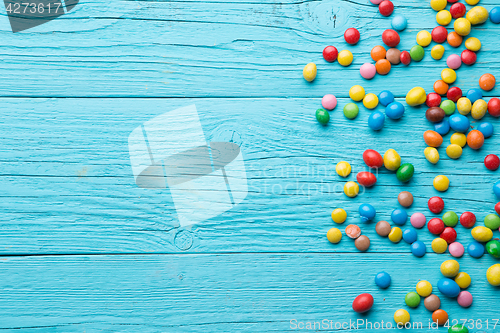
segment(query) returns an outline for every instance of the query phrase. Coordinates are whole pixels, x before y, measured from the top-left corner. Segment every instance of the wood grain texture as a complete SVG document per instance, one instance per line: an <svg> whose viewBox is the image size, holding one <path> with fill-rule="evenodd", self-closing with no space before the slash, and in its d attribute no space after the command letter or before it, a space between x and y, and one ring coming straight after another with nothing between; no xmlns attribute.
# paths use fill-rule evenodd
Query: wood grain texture
<svg viewBox="0 0 500 333"><path fill-rule="evenodd" d="M334 246L325 239L326 230L335 226L329 215L338 206L348 211L348 223L359 223L358 204L371 203L377 208L377 220L390 220L390 212L398 206L396 195L404 189L412 192L416 201L407 213L422 212L429 218L434 217L425 206L429 196L442 195L447 210L476 212L480 225L497 201L490 188L499 173L486 170L481 162L488 153L498 153L500 137L496 132L478 152L467 148L457 162L446 157L445 146L438 149L443 159L435 166L425 161L422 132L433 127L424 118L425 107L407 109L401 121L387 120L382 132L371 131L366 124L370 112L360 104L360 115L354 120L347 120L342 113L351 85L362 84L368 92L392 91L403 103L407 90L418 85L430 92L446 62L431 59L429 46L423 62L394 67L390 74L367 82L359 76L359 67L370 60L369 49L381 43L381 33L391 25L367 0L343 1L273 1L249 0L221 1L118 1L103 3L94 0L82 3L62 18L20 33L12 34L3 7L0 22L0 78L0 288L0 329L7 331L46 332L292 332L290 321L345 320L362 318L374 321L390 321L394 310L404 307L404 296L422 278L437 284L440 263L451 256L429 253L419 260L410 254L408 243L393 244L375 234L374 223L361 224L363 232L372 239L370 253L360 254L348 238ZM127 139L132 130L157 115L195 103L207 141L233 141L242 147L250 191L245 201L226 213L189 228L180 230L169 190L139 189L135 184L130 165ZM417 169L409 184L400 184L392 172L380 171L377 185L351 200L340 191L345 181L335 174L335 163L345 159L354 167L348 181L365 168L361 156L367 147L383 152L392 147ZM473 279L474 306L468 310L460 309L454 300L443 299L443 306L454 319L499 319L494 306L500 292L486 283L484 270L497 261L486 256L476 261L467 256L458 260ZM488 71L500 77L498 62L500 50L496 39L500 27L488 21L471 32L483 42L476 66L459 68L457 84L465 91L476 87L479 76ZM401 49L413 47L417 31L435 27L435 12L422 1L395 2L396 12L405 14L410 22L402 36ZM326 44L351 49L356 60L347 68L325 62L320 53ZM313 116L323 94L334 93L340 101L328 127L320 126ZM365 291L373 293L377 305L366 317L356 315L349 307L355 295ZM395 282L389 290L379 291L373 283L374 274L383 269L391 273ZM360 29L363 39L357 46L346 46L342 34L351 25ZM318 63L318 78L311 84L302 79L302 66L311 61ZM450 190L440 194L431 186L434 176L445 173L451 180ZM413 320L428 323L430 314L422 307L410 311ZM469 231L458 225L459 241L467 245L472 239ZM426 229L417 232L429 248L433 238ZM500 4L497 0L481 0L488 10ZM463 50L446 47L445 57ZM483 119L497 126L498 120L488 116ZM498 85L487 97L499 95ZM369 332L363 329L348 332Z"/></svg>

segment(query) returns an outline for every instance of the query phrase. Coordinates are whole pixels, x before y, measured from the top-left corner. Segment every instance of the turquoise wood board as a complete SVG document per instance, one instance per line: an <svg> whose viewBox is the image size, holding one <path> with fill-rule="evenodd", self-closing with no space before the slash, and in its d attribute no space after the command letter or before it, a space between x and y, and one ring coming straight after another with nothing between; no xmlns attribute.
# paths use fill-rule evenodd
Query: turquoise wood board
<svg viewBox="0 0 500 333"><path fill-rule="evenodd" d="M403 104L406 92L416 85L430 92L446 62L433 60L428 46L424 60L406 67L398 64L388 75L367 81L359 76L359 67L370 60L371 47L382 44L381 33L390 27L390 18L383 18L368 0L340 1L116 1L104 4L94 0L81 3L59 19L23 32L12 34L4 7L1 11L0 157L0 330L16 332L291 332L320 321L311 331L374 332L362 325L345 329L334 327L350 321L391 322L395 310L407 308L414 322L424 326L407 332L446 332L445 328L427 330L431 314L422 305L410 310L403 301L419 280L430 280L451 319L481 322L486 333L500 330L498 306L500 290L486 283L486 269L499 261L487 255L478 260L466 255L458 260L463 270L471 275L474 304L467 310L437 291L440 264L452 256L433 253L429 246L434 237L424 228L417 235L428 247L424 258L413 257L407 243L394 244L374 233L377 220L389 220L400 190L411 190L416 200L407 213L423 212L427 218L438 217L427 209L428 197L442 195L447 210L475 212L479 226L498 200L491 191L500 174L486 169L482 162L486 154L499 154L499 121L491 116L471 123L474 128L483 121L492 121L496 131L477 152L466 147L460 160L450 160L444 151L452 133L445 136L437 166L425 161L422 132L433 127L425 120L425 107L408 107L402 120L387 120L383 129L375 133L366 126L370 112L361 105L358 118L348 121L342 113L351 85L362 84L368 92L392 91ZM164 112L195 104L207 142L230 141L240 145L247 173L248 195L242 203L220 215L188 228L180 228L170 189L143 189L136 186L130 163L128 137L135 128ZM344 160L353 165L349 181L366 168L362 160L363 150L371 148L383 153L391 147L416 168L414 178L407 184L400 183L392 172L381 170L376 185L350 200L341 191L346 180L335 174L335 163ZM463 91L478 87L478 78L487 71L500 78L498 37L500 26L488 22L473 29L471 35L479 38L483 45L475 65L459 68L457 84ZM401 34L401 50L412 48L417 31L436 27L435 12L424 1L394 1L397 13L408 17L408 29ZM337 246L326 241L326 231L335 226L329 215L336 206L346 209L349 223L359 224L372 243L368 253L360 253L346 236ZM346 68L323 61L321 51L329 44L354 52L354 64ZM327 127L319 125L313 115L325 93L335 93L339 102ZM352 299L366 291L375 297L374 309L363 316L351 310ZM375 223L361 223L357 212L360 203L370 203L378 210ZM360 29L362 40L357 46L348 46L343 40L343 31L352 26ZM394 285L382 291L374 283L374 275L383 269L392 275ZM311 84L302 79L302 67L311 61L318 65L318 78ZM439 173L449 176L452 185L447 192L438 193L431 182ZM465 245L473 241L469 230L457 225L458 240ZM499 0L480 0L488 10L500 4ZM486 99L500 95L498 86L485 94ZM463 51L446 46L445 56Z"/></svg>

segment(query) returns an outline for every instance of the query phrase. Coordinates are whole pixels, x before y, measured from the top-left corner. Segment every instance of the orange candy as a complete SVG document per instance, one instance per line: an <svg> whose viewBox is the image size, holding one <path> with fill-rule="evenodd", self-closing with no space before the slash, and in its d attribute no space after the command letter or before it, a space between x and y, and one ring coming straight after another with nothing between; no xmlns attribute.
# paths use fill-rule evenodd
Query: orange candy
<svg viewBox="0 0 500 333"><path fill-rule="evenodd" d="M442 136L438 133L434 131L430 130L426 130L423 135L425 143L429 146L432 147L438 147L442 144L443 140Z"/></svg>
<svg viewBox="0 0 500 333"><path fill-rule="evenodd" d="M386 50L383 46L377 45L379 46L375 46L371 51L371 56L374 61L379 61L377 60L385 59L386 55Z"/></svg>
<svg viewBox="0 0 500 333"><path fill-rule="evenodd" d="M438 324L440 326L444 325L448 320L448 316L447 312L441 309L437 309L439 310L434 311L432 315L432 320Z"/></svg>
<svg viewBox="0 0 500 333"><path fill-rule="evenodd" d="M479 149L483 146L484 142L484 135L478 130L472 130L468 133L467 138L467 143L469 147L476 150Z"/></svg>
<svg viewBox="0 0 500 333"><path fill-rule="evenodd" d="M447 92L449 88L449 85L442 80L439 80L434 83L434 90L437 94L441 95L445 95Z"/></svg>
<svg viewBox="0 0 500 333"><path fill-rule="evenodd" d="M360 228L356 225L350 224L352 225L348 225L345 229L345 232L348 237L352 239L356 239L361 235L361 231Z"/></svg>
<svg viewBox="0 0 500 333"><path fill-rule="evenodd" d="M494 88L496 81L495 77L491 74L487 73L482 75L479 80L479 84L481 89L488 91L492 90Z"/></svg>
<svg viewBox="0 0 500 333"><path fill-rule="evenodd" d="M384 59L382 59L377 61L375 66L376 68L377 73L381 75L385 75L389 73L391 69L391 64L388 60Z"/></svg>
<svg viewBox="0 0 500 333"><path fill-rule="evenodd" d="M452 32L450 32L447 37L447 40L450 46L454 47L458 47L462 44L463 38L459 34L454 31Z"/></svg>

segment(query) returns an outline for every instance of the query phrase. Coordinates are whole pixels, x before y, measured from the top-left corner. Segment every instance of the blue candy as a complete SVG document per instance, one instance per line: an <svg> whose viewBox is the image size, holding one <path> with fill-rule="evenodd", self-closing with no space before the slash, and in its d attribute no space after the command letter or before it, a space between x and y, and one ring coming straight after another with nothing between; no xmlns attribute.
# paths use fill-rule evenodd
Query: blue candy
<svg viewBox="0 0 500 333"><path fill-rule="evenodd" d="M482 244L476 241L473 241L468 245L467 250L470 256L475 258L479 258L483 256L485 252L485 246Z"/></svg>
<svg viewBox="0 0 500 333"><path fill-rule="evenodd" d="M385 112L387 116L388 117L392 119L398 119L402 117L405 111L405 107L401 103L397 102L391 102L386 108Z"/></svg>
<svg viewBox="0 0 500 333"><path fill-rule="evenodd" d="M412 244L411 245L411 252L417 257L422 257L425 255L426 251L426 245L421 241L416 241Z"/></svg>
<svg viewBox="0 0 500 333"><path fill-rule="evenodd" d="M387 272L383 271L382 271L375 276L375 282L378 287L385 289L389 287L391 283L391 277Z"/></svg>
<svg viewBox="0 0 500 333"><path fill-rule="evenodd" d="M383 105L383 106L387 106L388 105L394 101L394 96L391 91L385 90L378 95L379 103Z"/></svg>
<svg viewBox="0 0 500 333"><path fill-rule="evenodd" d="M485 136L483 137L488 138L492 136L494 130L493 125L489 122L483 122L476 128Z"/></svg>
<svg viewBox="0 0 500 333"><path fill-rule="evenodd" d="M406 211L402 209L398 208L396 210L395 208L391 214L391 218L394 223L398 225L403 225L406 223L407 217L408 216Z"/></svg>
<svg viewBox="0 0 500 333"><path fill-rule="evenodd" d="M458 114L453 114L455 115L450 116L448 121L451 128L456 131L459 132L465 133L466 131L470 129L470 124L469 120L466 116Z"/></svg>
<svg viewBox="0 0 500 333"><path fill-rule="evenodd" d="M407 26L407 19L402 15L398 15L394 16L391 22L391 25L394 30L401 31L405 30Z"/></svg>
<svg viewBox="0 0 500 333"><path fill-rule="evenodd" d="M447 119L443 119L441 122L437 123L435 123L434 127L435 131L441 135L445 135L449 132L450 128L450 125L448 120Z"/></svg>
<svg viewBox="0 0 500 333"><path fill-rule="evenodd" d="M495 23L496 24L500 23L500 7L495 7L490 11L489 15L491 22Z"/></svg>
<svg viewBox="0 0 500 333"><path fill-rule="evenodd" d="M376 213L376 212L373 206L369 204L361 204L359 207L359 213L363 222L365 222L371 220L375 217Z"/></svg>
<svg viewBox="0 0 500 333"><path fill-rule="evenodd" d="M467 91L466 96L471 102L472 104L479 99L482 99L483 95L482 96L482 91L479 89L475 88Z"/></svg>
<svg viewBox="0 0 500 333"><path fill-rule="evenodd" d="M461 291L459 286L454 280L447 278L443 278L438 281L438 288L440 292L446 296L451 297L457 297Z"/></svg>
<svg viewBox="0 0 500 333"><path fill-rule="evenodd" d="M500 198L500 181L498 181L494 184L493 189L493 191L498 198Z"/></svg>
<svg viewBox="0 0 500 333"><path fill-rule="evenodd" d="M417 241L417 235L418 237L416 230L413 228L408 228L403 231L403 236L402 236L404 241L410 244L415 243L413 242Z"/></svg>
<svg viewBox="0 0 500 333"><path fill-rule="evenodd" d="M379 111L375 111L371 113L368 119L368 123L369 127L373 130L379 130L383 128L384 123L385 119L385 115L381 112Z"/></svg>

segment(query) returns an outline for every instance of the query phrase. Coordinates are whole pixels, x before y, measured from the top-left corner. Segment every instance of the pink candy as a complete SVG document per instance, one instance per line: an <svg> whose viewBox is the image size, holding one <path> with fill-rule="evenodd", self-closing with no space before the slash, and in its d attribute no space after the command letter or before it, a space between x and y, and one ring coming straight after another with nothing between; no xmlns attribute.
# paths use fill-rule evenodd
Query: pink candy
<svg viewBox="0 0 500 333"><path fill-rule="evenodd" d="M454 242L450 244L448 250L449 248L449 253L454 257L462 257L464 253L464 248L462 244L458 242Z"/></svg>
<svg viewBox="0 0 500 333"><path fill-rule="evenodd" d="M375 5L379 5L383 0L370 0L371 3Z"/></svg>
<svg viewBox="0 0 500 333"><path fill-rule="evenodd" d="M331 94L326 94L322 99L322 105L324 109L329 110L333 110L337 105L337 100L335 96Z"/></svg>
<svg viewBox="0 0 500 333"><path fill-rule="evenodd" d="M361 76L366 79L371 79L375 76L376 72L376 66L370 63L366 63L361 66L360 71Z"/></svg>
<svg viewBox="0 0 500 333"><path fill-rule="evenodd" d="M421 213L415 213L411 216L410 221L412 226L416 228L421 228L425 226L426 222L426 217Z"/></svg>
<svg viewBox="0 0 500 333"><path fill-rule="evenodd" d="M460 56L456 54L451 54L447 59L447 66L452 69L457 69L461 67L462 61Z"/></svg>
<svg viewBox="0 0 500 333"><path fill-rule="evenodd" d="M473 301L473 296L467 291L461 291L457 298L458 304L463 307L470 307Z"/></svg>

